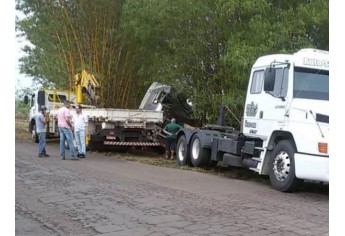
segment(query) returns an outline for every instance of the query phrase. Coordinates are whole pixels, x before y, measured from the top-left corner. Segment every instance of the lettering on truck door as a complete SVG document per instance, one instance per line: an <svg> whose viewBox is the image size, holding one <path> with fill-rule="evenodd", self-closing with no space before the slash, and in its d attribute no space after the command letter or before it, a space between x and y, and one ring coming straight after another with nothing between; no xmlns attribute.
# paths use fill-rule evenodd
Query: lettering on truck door
<svg viewBox="0 0 345 236"><path fill-rule="evenodd" d="M245 134L255 136L265 137L266 138L271 135L273 129L279 129L285 125L285 114L287 107L287 100L286 98L288 89L288 76L289 70L286 66L285 68L276 68L275 84L273 92L266 92L263 90L264 80L264 69L256 70L252 72L252 77L251 84L248 89L245 107L244 122L243 130Z"/></svg>

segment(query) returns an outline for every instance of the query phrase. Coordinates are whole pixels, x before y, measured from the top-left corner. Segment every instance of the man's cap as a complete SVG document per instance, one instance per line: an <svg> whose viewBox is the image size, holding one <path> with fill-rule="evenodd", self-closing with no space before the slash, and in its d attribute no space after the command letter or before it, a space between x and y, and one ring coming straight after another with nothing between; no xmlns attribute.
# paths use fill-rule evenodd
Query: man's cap
<svg viewBox="0 0 345 236"><path fill-rule="evenodd" d="M176 123L176 119L174 118L172 118L171 121L172 123Z"/></svg>
<svg viewBox="0 0 345 236"><path fill-rule="evenodd" d="M41 105L40 107L40 111L46 111L47 109L48 108L44 105Z"/></svg>
<svg viewBox="0 0 345 236"><path fill-rule="evenodd" d="M78 104L78 105L75 106L76 110L78 107L78 109L82 109L82 106Z"/></svg>

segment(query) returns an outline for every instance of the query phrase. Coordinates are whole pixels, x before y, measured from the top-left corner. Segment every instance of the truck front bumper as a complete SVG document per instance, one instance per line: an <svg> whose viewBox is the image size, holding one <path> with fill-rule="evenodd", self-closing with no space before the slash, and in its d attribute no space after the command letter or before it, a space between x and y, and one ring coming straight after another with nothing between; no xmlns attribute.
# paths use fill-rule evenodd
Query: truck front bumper
<svg viewBox="0 0 345 236"><path fill-rule="evenodd" d="M299 153L295 153L294 157L295 163L295 174L297 178L325 182L329 182L329 157L327 156L320 156L304 154Z"/></svg>

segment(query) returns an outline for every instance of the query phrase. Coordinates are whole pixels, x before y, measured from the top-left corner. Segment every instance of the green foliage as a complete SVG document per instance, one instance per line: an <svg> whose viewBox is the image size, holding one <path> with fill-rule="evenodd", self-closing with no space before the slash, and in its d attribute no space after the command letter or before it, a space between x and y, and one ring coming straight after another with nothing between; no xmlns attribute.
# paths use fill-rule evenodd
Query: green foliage
<svg viewBox="0 0 345 236"><path fill-rule="evenodd" d="M29 106L22 101L16 100L15 103L15 115L16 119L26 119L28 118L29 110L30 110Z"/></svg>
<svg viewBox="0 0 345 236"><path fill-rule="evenodd" d="M29 18L17 22L17 28L22 30L35 47L25 49L29 56L22 58L22 72L33 76L41 82L54 82L58 87L67 88L72 85L71 79L75 72L81 68L86 68L97 75L102 85L102 105L106 107L123 107L130 108L137 107L146 90L153 81L157 81L170 84L190 98L193 104L195 116L202 117L207 122L213 122L217 115L220 103L228 105L238 118L242 116L246 89L251 66L259 56L274 53L290 53L306 47L311 47L328 50L329 46L328 37L329 30L328 21L328 1L322 0L213 0L155 0L139 1L135 0L101 1L90 0L80 1L75 0L65 1L17 0L17 8L28 14ZM231 125L236 126L238 122L229 116Z"/></svg>
<svg viewBox="0 0 345 236"><path fill-rule="evenodd" d="M29 112L30 108L29 105L24 103L24 96L27 95L32 94L32 92L30 88L25 89L17 90L16 89L15 100L15 117L18 119L27 119L28 117Z"/></svg>

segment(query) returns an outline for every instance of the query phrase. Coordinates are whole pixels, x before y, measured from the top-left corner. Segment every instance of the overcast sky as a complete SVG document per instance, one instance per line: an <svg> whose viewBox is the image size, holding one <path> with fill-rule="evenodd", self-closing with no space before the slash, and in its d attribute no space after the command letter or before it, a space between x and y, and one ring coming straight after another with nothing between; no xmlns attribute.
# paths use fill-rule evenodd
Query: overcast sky
<svg viewBox="0 0 345 236"><path fill-rule="evenodd" d="M32 87L33 83L32 79L29 77L23 74L20 74L19 69L19 58L25 55L23 51L21 50L24 46L29 44L29 42L24 38L26 37L19 37L21 38L16 37L15 44L15 88L20 90L21 89L25 88ZM15 11L15 15L19 18L21 19L25 16L24 15L23 13L19 11ZM17 36L17 31L16 34Z"/></svg>

